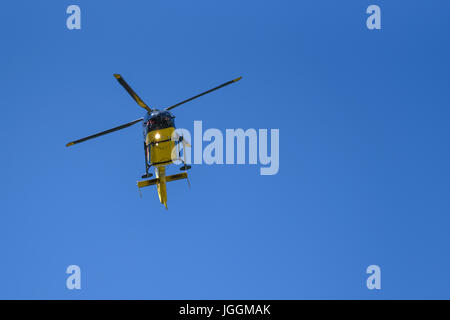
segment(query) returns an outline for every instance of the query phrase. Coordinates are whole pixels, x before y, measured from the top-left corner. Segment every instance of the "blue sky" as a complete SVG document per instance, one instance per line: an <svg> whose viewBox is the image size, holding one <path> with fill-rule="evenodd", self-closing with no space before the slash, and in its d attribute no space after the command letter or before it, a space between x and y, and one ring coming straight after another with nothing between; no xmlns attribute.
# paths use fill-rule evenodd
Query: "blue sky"
<svg viewBox="0 0 450 320"><path fill-rule="evenodd" d="M0 298L49 299L386 299L449 298L449 168L449 36L448 1L237 1L216 2L207 1L74 1L6 1L0 10L1 58L0 96L2 144L0 198ZM144 114L114 79L112 73L120 73L149 105L164 107L241 75L244 80L174 110L177 126L192 129L194 120L202 120L204 128L278 128L280 132L280 172L273 176L259 176L259 165L194 165L190 173L191 189L182 180L168 185L168 212L158 201L155 189L144 190L140 200L135 182L143 172L142 132L139 125L71 148L63 147L68 141L139 118ZM73 263L82 267L82 290L66 290L66 268ZM382 267L382 290L367 290L365 269L373 263ZM366 9L372 3L382 7L382 29L371 31L366 28ZM66 8L75 3L82 9L82 30L66 29Z"/></svg>

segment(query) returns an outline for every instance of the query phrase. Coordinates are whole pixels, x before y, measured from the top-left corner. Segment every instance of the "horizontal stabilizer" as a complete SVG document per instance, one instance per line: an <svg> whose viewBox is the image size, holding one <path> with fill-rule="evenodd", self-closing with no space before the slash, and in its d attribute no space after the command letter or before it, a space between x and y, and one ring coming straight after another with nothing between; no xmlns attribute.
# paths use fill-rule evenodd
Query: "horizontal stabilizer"
<svg viewBox="0 0 450 320"><path fill-rule="evenodd" d="M146 187L152 185L158 184L160 182L160 178L156 178L154 179L139 181L137 183L138 188ZM186 172L181 173L168 176L165 176L165 181L168 182L184 179L187 179L188 176Z"/></svg>
<svg viewBox="0 0 450 320"><path fill-rule="evenodd" d="M158 183L159 183L159 179L157 178L155 179L146 180L142 181L138 181L137 184L138 188L146 187L147 186L154 185Z"/></svg>
<svg viewBox="0 0 450 320"><path fill-rule="evenodd" d="M186 179L187 177L187 173L185 172L181 173L168 176L166 176L166 181L168 182L177 180Z"/></svg>

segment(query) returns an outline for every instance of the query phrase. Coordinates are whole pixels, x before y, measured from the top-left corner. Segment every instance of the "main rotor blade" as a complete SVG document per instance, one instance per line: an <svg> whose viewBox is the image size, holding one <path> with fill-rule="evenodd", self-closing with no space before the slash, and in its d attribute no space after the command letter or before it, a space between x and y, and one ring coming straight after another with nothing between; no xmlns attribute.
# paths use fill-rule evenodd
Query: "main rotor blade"
<svg viewBox="0 0 450 320"><path fill-rule="evenodd" d="M235 79L222 84L216 87L190 98L171 106L165 109L166 110L170 110L183 104L199 97L209 93L216 90L233 83L238 81L243 78L241 77L239 77Z"/></svg>
<svg viewBox="0 0 450 320"><path fill-rule="evenodd" d="M91 135L81 139L70 142L66 144L66 147L86 141L109 133L123 129L133 125L143 120L143 118L140 118L136 120L130 122L113 128L102 132Z"/></svg>
<svg viewBox="0 0 450 320"><path fill-rule="evenodd" d="M132 97L138 104L140 106L150 112L152 111L143 101L133 90L122 77L120 74L114 74L114 76L118 81Z"/></svg>

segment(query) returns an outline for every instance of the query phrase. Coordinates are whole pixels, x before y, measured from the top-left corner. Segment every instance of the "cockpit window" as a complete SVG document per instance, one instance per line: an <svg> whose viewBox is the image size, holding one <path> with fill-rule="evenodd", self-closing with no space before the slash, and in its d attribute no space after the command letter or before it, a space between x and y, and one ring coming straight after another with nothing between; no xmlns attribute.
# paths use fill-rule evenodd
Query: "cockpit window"
<svg viewBox="0 0 450 320"><path fill-rule="evenodd" d="M147 123L147 132L151 131L158 130L170 127L174 127L174 122L173 118L170 114L162 113L149 119Z"/></svg>

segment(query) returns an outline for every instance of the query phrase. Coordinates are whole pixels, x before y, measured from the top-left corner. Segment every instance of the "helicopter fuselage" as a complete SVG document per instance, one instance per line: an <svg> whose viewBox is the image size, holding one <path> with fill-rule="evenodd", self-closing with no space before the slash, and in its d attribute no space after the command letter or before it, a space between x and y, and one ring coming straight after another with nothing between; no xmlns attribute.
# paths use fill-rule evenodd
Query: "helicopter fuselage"
<svg viewBox="0 0 450 320"><path fill-rule="evenodd" d="M173 155L177 141L172 138L175 130L174 117L169 111L163 110L153 110L145 115L143 125L144 142L146 166L146 170L153 166L155 169L156 183L159 199L167 208L166 175L166 166L172 164L173 160L178 155Z"/></svg>
<svg viewBox="0 0 450 320"><path fill-rule="evenodd" d="M172 153L174 149L176 141L174 141L172 137L175 130L174 116L168 111L153 110L151 113L147 113L144 119L143 126L143 130L145 142L146 154L146 161L149 166L157 167L170 164L172 163Z"/></svg>

